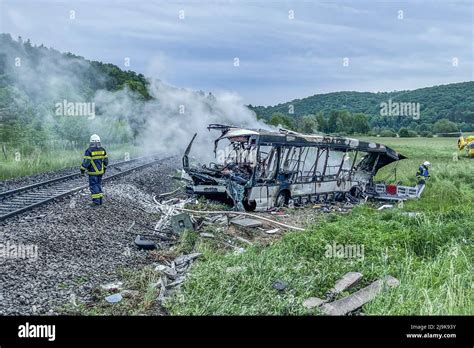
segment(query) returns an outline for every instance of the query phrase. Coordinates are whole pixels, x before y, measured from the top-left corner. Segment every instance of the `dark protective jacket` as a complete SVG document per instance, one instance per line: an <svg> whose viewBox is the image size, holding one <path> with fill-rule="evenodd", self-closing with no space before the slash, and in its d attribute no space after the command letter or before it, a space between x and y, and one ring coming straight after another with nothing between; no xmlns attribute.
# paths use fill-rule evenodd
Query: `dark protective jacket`
<svg viewBox="0 0 474 348"><path fill-rule="evenodd" d="M100 147L89 147L85 152L82 163L81 167L81 171L87 171L89 175L103 175L108 165L108 157L106 152L104 148Z"/></svg>
<svg viewBox="0 0 474 348"><path fill-rule="evenodd" d="M429 173L428 168L421 164L416 174L417 177L422 177L427 178L429 177Z"/></svg>

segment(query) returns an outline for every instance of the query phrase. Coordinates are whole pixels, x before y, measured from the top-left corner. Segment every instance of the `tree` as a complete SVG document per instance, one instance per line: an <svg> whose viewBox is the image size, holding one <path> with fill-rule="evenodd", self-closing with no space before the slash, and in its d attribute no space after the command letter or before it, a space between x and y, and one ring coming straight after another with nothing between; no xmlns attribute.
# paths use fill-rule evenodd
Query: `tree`
<svg viewBox="0 0 474 348"><path fill-rule="evenodd" d="M349 134L351 131L352 130L345 129L345 125L343 119L339 117L336 120L336 124L335 131L338 132L346 132L346 130Z"/></svg>
<svg viewBox="0 0 474 348"><path fill-rule="evenodd" d="M268 122L268 124L278 127L280 126L284 128L291 129L293 130L294 128L293 120L288 116L284 115L283 113L277 112L278 113L274 113Z"/></svg>
<svg viewBox="0 0 474 348"><path fill-rule="evenodd" d="M121 88L126 85L132 91L137 92L140 97L146 100L152 99L147 89L146 85L138 81L132 80L128 80L123 83L125 84L118 87Z"/></svg>
<svg viewBox="0 0 474 348"><path fill-rule="evenodd" d="M351 133L353 132L352 123L352 118L350 113L346 110L340 110L342 111L338 111L338 117L340 120L339 125L337 129L338 132L342 132Z"/></svg>
<svg viewBox="0 0 474 348"><path fill-rule="evenodd" d="M440 133L441 136L457 136L457 134L447 134L450 133L455 133L459 131L457 124L444 118L439 120L435 123L433 127L433 131L436 133Z"/></svg>
<svg viewBox="0 0 474 348"><path fill-rule="evenodd" d="M353 131L351 114L346 110L331 110L327 124L326 130L328 133L332 133L336 132L341 133L352 133Z"/></svg>
<svg viewBox="0 0 474 348"><path fill-rule="evenodd" d="M338 116L337 111L333 110L330 113L329 118L327 122L327 132L331 133L336 131L337 129L337 124Z"/></svg>
<svg viewBox="0 0 474 348"><path fill-rule="evenodd" d="M432 129L432 125L431 124L423 123L419 125L418 125L415 130L419 133L424 132L431 132Z"/></svg>
<svg viewBox="0 0 474 348"><path fill-rule="evenodd" d="M298 118L298 123L297 130L300 132L309 134L313 133L317 130L317 126L318 124L316 119L315 116L311 115L305 115L305 116Z"/></svg>
<svg viewBox="0 0 474 348"><path fill-rule="evenodd" d="M363 113L357 113L353 115L352 122L352 127L354 132L357 133L364 134L369 132L370 128L368 120L368 116L367 116Z"/></svg>
<svg viewBox="0 0 474 348"><path fill-rule="evenodd" d="M315 117L317 124L317 131L323 132L327 132L327 123L322 112L318 112Z"/></svg>

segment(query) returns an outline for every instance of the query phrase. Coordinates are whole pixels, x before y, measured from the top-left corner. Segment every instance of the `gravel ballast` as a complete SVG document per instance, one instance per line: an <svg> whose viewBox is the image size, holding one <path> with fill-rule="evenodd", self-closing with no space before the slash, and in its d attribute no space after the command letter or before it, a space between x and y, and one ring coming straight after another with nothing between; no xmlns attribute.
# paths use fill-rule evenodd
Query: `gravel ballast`
<svg viewBox="0 0 474 348"><path fill-rule="evenodd" d="M0 241L4 255L0 255L0 315L60 314L59 309L73 300L87 302L93 288L117 279L117 268L122 267L134 267L150 263L148 253L137 249L133 243L137 234L148 234L152 232L142 226L153 228L156 223L156 217L146 212L153 208L150 203L154 194L171 191L174 183L169 175L175 172L176 160L172 159L104 183L104 205L97 208L90 207L91 200L88 189L0 222ZM37 249L37 257L14 257L14 251L22 245ZM22 185L38 180L38 175L33 178L21 180ZM18 183L9 184L7 189L13 189Z"/></svg>

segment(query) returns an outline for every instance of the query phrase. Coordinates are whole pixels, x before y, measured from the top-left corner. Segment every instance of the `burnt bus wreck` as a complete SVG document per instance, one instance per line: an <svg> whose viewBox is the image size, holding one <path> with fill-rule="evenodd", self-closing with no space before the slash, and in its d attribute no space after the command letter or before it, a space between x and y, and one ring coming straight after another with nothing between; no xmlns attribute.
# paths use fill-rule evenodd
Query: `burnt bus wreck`
<svg viewBox="0 0 474 348"><path fill-rule="evenodd" d="M286 205L291 201L296 205L341 200L357 201L365 196L386 199L403 199L417 197L417 188L392 185L391 190L386 190L385 184L375 184L373 178L379 169L393 162L407 158L382 144L364 142L356 139L321 135L307 135L285 130L277 132L239 128L230 126L211 124L208 130L220 130L221 134L215 141L214 153L219 163L213 163L199 167L190 166L188 156L195 138L195 134L183 156L183 169L188 182L187 193L202 195L216 199L231 201L237 210L265 210ZM218 148L224 140L228 145L223 149Z"/></svg>

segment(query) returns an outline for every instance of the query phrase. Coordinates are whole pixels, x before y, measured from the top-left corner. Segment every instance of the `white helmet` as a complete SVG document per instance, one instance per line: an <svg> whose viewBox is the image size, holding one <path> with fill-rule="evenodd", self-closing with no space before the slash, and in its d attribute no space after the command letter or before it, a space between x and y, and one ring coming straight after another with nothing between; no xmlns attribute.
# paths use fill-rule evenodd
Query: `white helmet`
<svg viewBox="0 0 474 348"><path fill-rule="evenodd" d="M92 134L94 135L91 135L90 139L90 143L100 143L101 141L100 142L100 137L96 134Z"/></svg>
<svg viewBox="0 0 474 348"><path fill-rule="evenodd" d="M431 163L427 161L426 161L422 164L426 167L427 167L431 165Z"/></svg>

